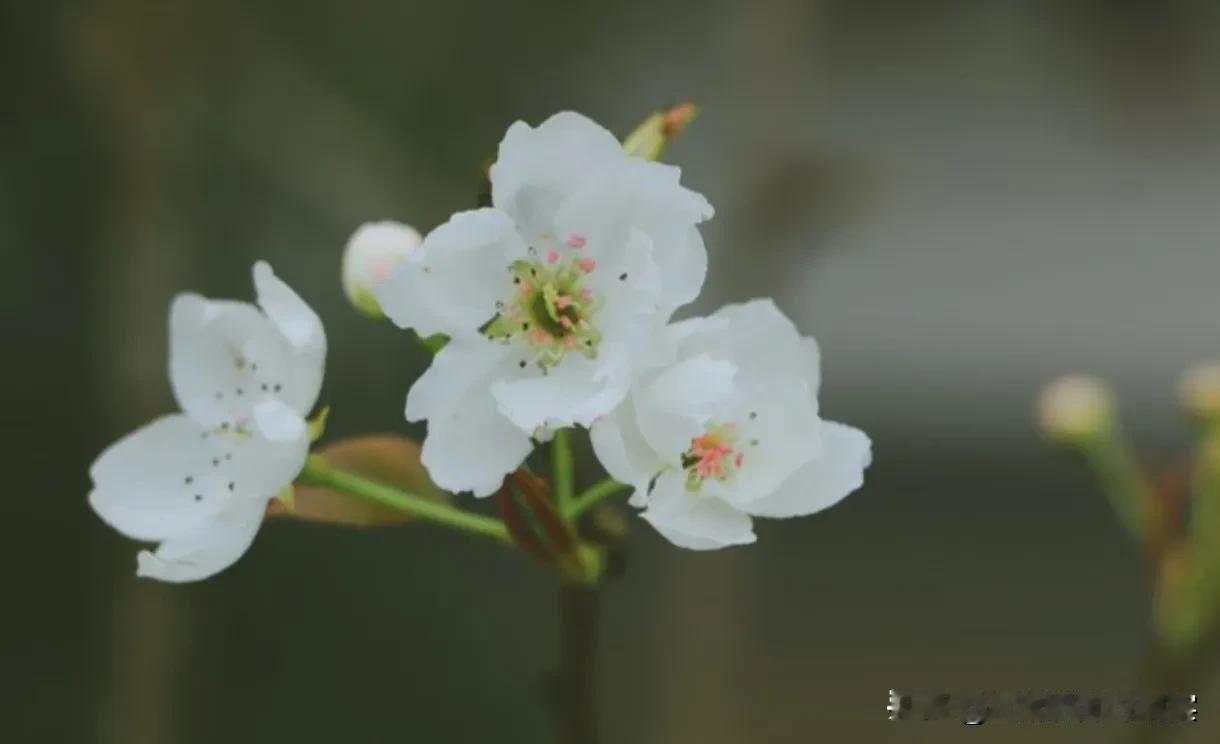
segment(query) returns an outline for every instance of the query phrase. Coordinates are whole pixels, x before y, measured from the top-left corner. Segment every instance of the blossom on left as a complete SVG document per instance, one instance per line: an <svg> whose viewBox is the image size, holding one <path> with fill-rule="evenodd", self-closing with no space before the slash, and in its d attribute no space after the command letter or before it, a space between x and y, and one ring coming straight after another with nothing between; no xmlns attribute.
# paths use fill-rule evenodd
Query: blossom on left
<svg viewBox="0 0 1220 744"><path fill-rule="evenodd" d="M163 416L119 440L102 453L91 467L90 505L104 521L129 538L160 543L156 550L139 552L137 575L176 583L204 579L232 565L250 547L269 502L294 480L303 467L310 448L306 416L318 400L327 348L325 334L318 315L263 262L257 262L253 271L258 305L186 294L176 296L170 311L170 379L181 413Z"/></svg>

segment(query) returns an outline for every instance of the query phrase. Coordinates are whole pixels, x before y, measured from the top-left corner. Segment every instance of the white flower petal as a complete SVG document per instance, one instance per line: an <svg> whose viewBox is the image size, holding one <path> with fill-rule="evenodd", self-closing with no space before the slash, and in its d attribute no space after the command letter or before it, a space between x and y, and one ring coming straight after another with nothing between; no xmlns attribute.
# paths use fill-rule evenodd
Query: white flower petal
<svg viewBox="0 0 1220 744"><path fill-rule="evenodd" d="M284 388L279 395L303 415L308 414L316 402L321 389L326 352L326 339L324 329L318 316L291 288L274 274L269 264L260 260L254 266L253 272L258 304L274 325L293 347L296 357L291 365L292 381L284 384Z"/></svg>
<svg viewBox="0 0 1220 744"><path fill-rule="evenodd" d="M470 491L477 497L486 497L498 490L506 476L518 468L532 449L530 438L505 419L495 408L492 399L479 396L475 400L469 401L452 417L429 423L421 458L433 481L442 488L454 492Z"/></svg>
<svg viewBox="0 0 1220 744"><path fill-rule="evenodd" d="M254 421L260 433L269 440L280 442L304 440L307 436L307 423L298 412L282 401L270 397L256 405L253 412Z"/></svg>
<svg viewBox="0 0 1220 744"><path fill-rule="evenodd" d="M247 303L208 300L195 294L181 294L172 302L170 314L170 375L173 392L181 408L206 427L210 428L249 417L256 397L261 393L258 380L251 371L251 364L260 369L260 374L282 385L291 368L289 347L268 319Z"/></svg>
<svg viewBox="0 0 1220 744"><path fill-rule="evenodd" d="M217 473L210 462L221 453L205 435L205 430L184 414L161 417L121 439L104 451L92 465L90 472L94 487L89 496L90 507L110 526L129 537L144 540L158 540L168 536L191 532L215 511L217 503L228 499L227 478Z"/></svg>
<svg viewBox="0 0 1220 744"><path fill-rule="evenodd" d="M94 486L89 496L90 505L107 524L134 539L154 541L190 534L229 509L235 501L264 500L274 496L300 472L309 451L305 433L291 441L274 442L253 434L208 431L185 414L163 416L115 443L98 457L90 470Z"/></svg>
<svg viewBox="0 0 1220 744"><path fill-rule="evenodd" d="M823 453L822 423L818 416L816 404L804 380L793 375L780 373L765 379L748 380L738 385L738 408L733 417L739 424L739 447L744 456L744 462L730 483L725 485L726 497L740 506L768 496L795 471Z"/></svg>
<svg viewBox="0 0 1220 744"><path fill-rule="evenodd" d="M511 368L514 351L510 346L492 342L482 337L454 339L436 353L429 368L417 380L408 393L406 405L406 419L412 422L445 417L473 392L485 386L490 399L490 381L498 378L501 372Z"/></svg>
<svg viewBox="0 0 1220 744"><path fill-rule="evenodd" d="M236 495L246 498L265 499L273 497L294 480L304 467L309 451L308 425L298 413L281 401L269 399L255 407L252 431L248 432L215 435L215 439L225 447L223 468Z"/></svg>
<svg viewBox="0 0 1220 744"><path fill-rule="evenodd" d="M428 420L428 432L423 444L422 461L436 484L449 491L471 491L477 496L486 496L498 490L505 475L516 469L532 449L530 438L499 412L491 390L492 380L510 377L517 364L513 348L477 338L452 340L434 358L433 363L412 387L407 398L406 416L409 421Z"/></svg>
<svg viewBox="0 0 1220 744"><path fill-rule="evenodd" d="M786 370L800 376L810 388L811 395L816 397L820 384L820 353L813 337L802 337L793 323L768 298L727 305L708 317L711 324L684 339L684 354L708 353L715 357L731 359L738 364L742 378L766 377L775 370Z"/></svg>
<svg viewBox="0 0 1220 744"><path fill-rule="evenodd" d="M521 241L511 220L504 213L494 209L478 209L455 214L448 222L432 231L418 249L409 254L392 276L375 288L374 293L383 311L399 327L413 329L423 337L441 333L452 337L477 335L481 326L496 314L496 302L505 300L511 293L509 264L526 255L526 246Z"/></svg>
<svg viewBox="0 0 1220 744"><path fill-rule="evenodd" d="M622 400L627 391L628 381L623 375L599 380L598 362L578 355L570 355L542 376L531 369L535 376L512 380L496 380L490 388L500 411L521 430L531 432L540 427L561 428L574 425L588 426L594 419L609 412Z"/></svg>
<svg viewBox="0 0 1220 744"><path fill-rule="evenodd" d="M683 187L678 182L680 171L675 167L628 158L586 182L564 202L555 219L555 232L562 239L570 235L581 235L585 241L585 252L602 264L612 267L635 232L647 236L653 258L658 268L657 301L666 314L697 296L706 274L706 251L695 226L712 215L711 207L702 196ZM612 269L611 273L618 275L620 271Z"/></svg>
<svg viewBox="0 0 1220 744"><path fill-rule="evenodd" d="M298 476L304 467L309 451L308 435L303 433L298 437L277 441L258 435L243 435L231 438L232 458L228 461L226 471L230 480L234 485L235 495L242 498L267 499L276 496Z"/></svg>
<svg viewBox="0 0 1220 744"><path fill-rule="evenodd" d="M493 203L512 217L526 241L540 248L557 236L551 235L556 213L563 201L585 181L600 173L607 166L628 159L621 145L612 133L584 116L571 112L561 112L551 117L535 129L519 121L510 127L500 145L497 160L490 169Z"/></svg>
<svg viewBox="0 0 1220 744"><path fill-rule="evenodd" d="M757 516L784 518L808 515L833 506L862 485L865 470L871 462L871 444L869 438L860 430L843 424L826 421L822 435L824 447L819 457L803 466L770 495L747 505L747 511Z"/></svg>
<svg viewBox="0 0 1220 744"><path fill-rule="evenodd" d="M660 476L649 498L649 507L641 515L668 540L679 547L695 550L709 550L755 542L751 518L717 497L715 485L707 485L696 494L685 490L685 476L672 470Z"/></svg>
<svg viewBox="0 0 1220 744"><path fill-rule="evenodd" d="M624 331L639 334L650 334L668 319L668 315L661 312L662 277L654 258L652 241L646 234L634 229L615 254L596 259L599 266L589 276L589 285L593 292L602 299L603 305L596 318L596 324L604 335L611 336Z"/></svg>
<svg viewBox="0 0 1220 744"><path fill-rule="evenodd" d="M620 482L632 485L636 492L632 497L633 505L643 506L650 479L663 467L664 463L641 435L635 416L634 406L625 401L610 413L595 420L590 429L590 438L594 453L609 475Z"/></svg>
<svg viewBox="0 0 1220 744"><path fill-rule="evenodd" d="M634 397L635 413L643 438L664 461L676 462L690 446L692 439L704 433L705 426L710 420L727 414L734 401L736 367L730 363L702 355L680 361L657 374Z"/></svg>
<svg viewBox="0 0 1220 744"><path fill-rule="evenodd" d="M248 550L262 522L266 507L265 500L236 500L224 511L216 515L193 531L164 541L155 552L141 551L138 555L137 576L177 583L195 581L210 577L232 565Z"/></svg>
<svg viewBox="0 0 1220 744"><path fill-rule="evenodd" d="M270 265L265 260L254 263L253 274L258 304L279 330L298 351L311 350L325 350L325 334L320 320L316 314L295 291L275 275Z"/></svg>
<svg viewBox="0 0 1220 744"><path fill-rule="evenodd" d="M654 256L659 266L659 273L666 278L665 293L662 298L663 308L673 309L689 303L696 299L701 291L707 275L708 259L707 251L700 232L696 227L690 227L685 240L675 239L673 243L665 246L660 250L654 252Z"/></svg>

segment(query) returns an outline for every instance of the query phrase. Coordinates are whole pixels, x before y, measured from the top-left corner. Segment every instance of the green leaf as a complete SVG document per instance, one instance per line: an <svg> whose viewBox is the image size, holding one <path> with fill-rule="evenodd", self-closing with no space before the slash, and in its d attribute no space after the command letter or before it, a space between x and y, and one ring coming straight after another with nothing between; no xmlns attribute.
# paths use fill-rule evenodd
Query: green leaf
<svg viewBox="0 0 1220 744"><path fill-rule="evenodd" d="M402 436L390 434L374 434L338 441L316 450L316 454L331 466L389 486L399 488L419 497L440 503L449 503L451 496L432 483L420 461L420 447L415 441ZM269 503L268 516L289 517L304 520L362 527L399 524L411 521L410 515L332 489L311 485L297 484L291 506L278 499Z"/></svg>

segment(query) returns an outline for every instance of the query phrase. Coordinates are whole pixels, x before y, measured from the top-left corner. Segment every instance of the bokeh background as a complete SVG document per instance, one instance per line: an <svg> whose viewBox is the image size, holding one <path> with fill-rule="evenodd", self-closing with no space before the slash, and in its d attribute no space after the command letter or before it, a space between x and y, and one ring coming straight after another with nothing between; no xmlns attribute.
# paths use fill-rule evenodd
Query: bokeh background
<svg viewBox="0 0 1220 744"><path fill-rule="evenodd" d="M1192 361L1220 355L1220 6L1206 1L851 2L847 0L534 2L0 1L0 211L5 489L0 604L0 740L7 742L546 742L554 730L538 684L556 662L556 582L524 559L460 535L417 526L366 532L291 523L269 524L242 562L215 580L182 588L135 580L134 545L106 529L85 507L88 462L116 437L173 406L166 377L166 306L180 289L246 299L252 259L265 257L324 317L332 343L324 399L333 405L331 435L400 430L403 393L427 360L401 331L361 319L344 303L336 276L342 243L361 221L394 217L427 230L474 200L480 171L509 123L575 108L623 134L655 107L693 97L705 112L668 155L719 210L705 231L713 262L706 292L690 313L769 294L824 346L824 412L870 431L877 455L864 490L815 519L761 525L758 545L708 555L678 551L637 521L628 542L626 572L605 591L596 670L600 728L605 742L1122 741L1130 727L889 724L884 711L887 689L1121 692L1133 687L1149 636L1144 569L1087 472L1038 441L1030 404L1042 381L1064 371L1093 371L1115 381L1130 430L1150 459L1170 464L1190 439L1172 395L1177 373ZM1215 675L1201 684L1201 723L1172 731L1183 742L1216 741Z"/></svg>

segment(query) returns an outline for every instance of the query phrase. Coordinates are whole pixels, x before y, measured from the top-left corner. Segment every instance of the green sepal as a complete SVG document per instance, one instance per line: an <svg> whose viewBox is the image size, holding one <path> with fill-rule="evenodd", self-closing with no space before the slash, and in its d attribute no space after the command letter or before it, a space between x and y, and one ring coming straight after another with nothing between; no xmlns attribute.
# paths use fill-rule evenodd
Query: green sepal
<svg viewBox="0 0 1220 744"><path fill-rule="evenodd" d="M324 433L328 419L330 410L330 406L324 406L316 416L308 421L308 427L309 441L312 443L318 441Z"/></svg>
<svg viewBox="0 0 1220 744"><path fill-rule="evenodd" d="M448 343L449 339L446 335L439 333L426 337L421 336L417 333L415 333L418 343L430 352L434 354L440 351Z"/></svg>
<svg viewBox="0 0 1220 744"><path fill-rule="evenodd" d="M296 505L296 491L293 484L289 484L282 489L275 497L284 507L290 513L295 511Z"/></svg>
<svg viewBox="0 0 1220 744"><path fill-rule="evenodd" d="M624 150L630 155L649 161L657 161L672 142L699 114L699 108L691 103L684 103L656 112L647 118L633 130L623 142Z"/></svg>

